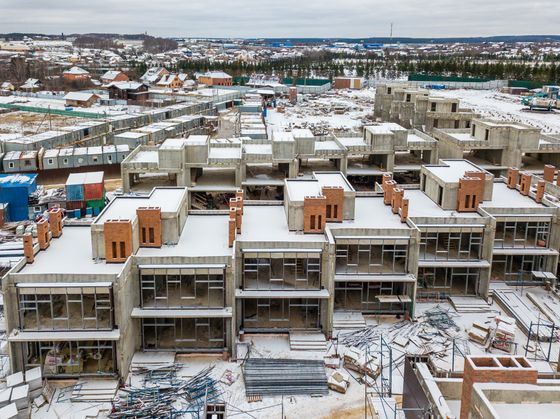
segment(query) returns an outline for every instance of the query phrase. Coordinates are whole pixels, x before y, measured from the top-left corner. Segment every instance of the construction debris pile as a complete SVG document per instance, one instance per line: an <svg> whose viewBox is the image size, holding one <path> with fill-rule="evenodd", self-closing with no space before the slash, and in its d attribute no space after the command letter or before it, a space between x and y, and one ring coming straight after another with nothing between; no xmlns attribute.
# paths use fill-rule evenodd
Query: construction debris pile
<svg viewBox="0 0 560 419"><path fill-rule="evenodd" d="M388 327L381 327L377 325L368 326L356 331L342 333L338 334L338 344L345 347L345 366L352 364L346 361L347 356L359 359L358 353L362 354L361 358L366 359L382 353L393 352L390 360L387 356L387 362L392 362L393 367L398 367L403 363L406 355L430 355L442 359L449 355L454 342L463 355L469 354L467 337L458 325L454 322L452 317L455 313L450 309L446 309L438 305L431 309L424 312L415 322L405 321L398 322ZM380 364L380 360L368 360L368 370L376 371L372 367L376 362ZM378 365L381 369L388 365Z"/></svg>
<svg viewBox="0 0 560 419"><path fill-rule="evenodd" d="M113 410L109 418L159 418L182 417L200 418L204 416L207 403L216 403L220 401L222 392L217 381L211 377L213 367L207 368L188 380L178 377L177 372L179 368L175 365L154 368L145 368L144 386L142 388L126 387L122 390L117 401L113 405Z"/></svg>
<svg viewBox="0 0 560 419"><path fill-rule="evenodd" d="M325 371L325 365L323 361L309 360L285 359L262 359L250 358L245 361L243 368L243 373L247 397L256 397L282 395L328 395L327 377Z"/></svg>

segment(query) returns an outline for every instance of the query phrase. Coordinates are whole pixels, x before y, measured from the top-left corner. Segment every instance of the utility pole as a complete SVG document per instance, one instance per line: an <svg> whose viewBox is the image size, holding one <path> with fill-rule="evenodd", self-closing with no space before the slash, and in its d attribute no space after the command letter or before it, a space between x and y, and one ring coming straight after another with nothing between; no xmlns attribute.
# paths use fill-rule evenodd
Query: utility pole
<svg viewBox="0 0 560 419"><path fill-rule="evenodd" d="M393 27L394 23L392 21L390 24L390 40L392 44L393 32Z"/></svg>

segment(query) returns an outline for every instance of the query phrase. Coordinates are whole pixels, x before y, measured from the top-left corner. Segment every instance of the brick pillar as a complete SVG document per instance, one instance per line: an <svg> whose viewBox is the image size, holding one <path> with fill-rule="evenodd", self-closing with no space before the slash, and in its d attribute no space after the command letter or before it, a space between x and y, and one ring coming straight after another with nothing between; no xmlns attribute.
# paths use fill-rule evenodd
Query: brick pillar
<svg viewBox="0 0 560 419"><path fill-rule="evenodd" d="M241 189L240 189L236 191L235 198L236 198L241 209L241 214L245 213L244 212L244 191Z"/></svg>
<svg viewBox="0 0 560 419"><path fill-rule="evenodd" d="M341 187L322 187L321 194L327 199L326 206L326 222L343 222L344 195L344 189Z"/></svg>
<svg viewBox="0 0 560 419"><path fill-rule="evenodd" d="M131 254L132 256L133 249L132 224L130 220L107 220L104 224L105 257L107 263L124 263Z"/></svg>
<svg viewBox="0 0 560 419"><path fill-rule="evenodd" d="M535 200L537 203L541 203L544 196L545 190L546 181L544 180L539 180L537 184L537 189L536 193Z"/></svg>
<svg viewBox="0 0 560 419"><path fill-rule="evenodd" d="M519 169L514 167L510 167L508 170L507 175L507 187L514 190L519 182Z"/></svg>
<svg viewBox="0 0 560 419"><path fill-rule="evenodd" d="M389 180L383 184L384 200L384 204L387 205L391 205L392 199L392 195L393 191L397 186L397 182L393 180Z"/></svg>
<svg viewBox="0 0 560 419"><path fill-rule="evenodd" d="M45 218L36 223L37 229L37 237L39 244L41 250L44 250L48 248L50 244L50 236L49 223Z"/></svg>
<svg viewBox="0 0 560 419"><path fill-rule="evenodd" d="M531 183L531 179L532 177L530 173L523 173L521 174L520 187L520 193L525 196L528 196L530 191Z"/></svg>
<svg viewBox="0 0 560 419"><path fill-rule="evenodd" d="M483 200L485 188L485 182L486 176L485 172L479 171L466 171L464 174L465 177L472 178L476 178L480 180L481 181L482 189L480 200L482 202Z"/></svg>
<svg viewBox="0 0 560 419"><path fill-rule="evenodd" d="M401 203L401 207L399 212L400 216L401 222L406 222L406 220L408 217L409 203L409 199L405 198L403 198Z"/></svg>
<svg viewBox="0 0 560 419"><path fill-rule="evenodd" d="M394 188L392 193L391 200L392 213L396 214L398 213L401 206L402 200L404 196L404 190L401 188Z"/></svg>
<svg viewBox="0 0 560 419"><path fill-rule="evenodd" d="M326 207L327 199L323 196L313 196L311 197L304 197L304 224L303 229L304 233L323 233L324 231L326 220Z"/></svg>
<svg viewBox="0 0 560 419"><path fill-rule="evenodd" d="M32 234L30 233L25 233L23 236L23 244L24 254L27 263L33 263L34 259L33 240Z"/></svg>
<svg viewBox="0 0 560 419"><path fill-rule="evenodd" d="M237 234L241 234L242 230L242 209L239 205L236 209L236 226Z"/></svg>
<svg viewBox="0 0 560 419"><path fill-rule="evenodd" d="M57 208L55 209L50 209L48 212L48 219L50 227L52 237L59 238L62 234L63 227L62 218L62 209Z"/></svg>
<svg viewBox="0 0 560 419"><path fill-rule="evenodd" d="M228 245L229 247L233 247L236 235L236 224L235 219L230 218L228 221Z"/></svg>
<svg viewBox="0 0 560 419"><path fill-rule="evenodd" d="M478 178L466 177L462 177L459 181L459 187L457 193L457 212L476 212L479 204L483 200L484 182Z"/></svg>
<svg viewBox="0 0 560 419"><path fill-rule="evenodd" d="M162 234L161 211L161 207L139 207L136 212L138 220L139 241L140 247L151 247L158 248L162 246Z"/></svg>
<svg viewBox="0 0 560 419"><path fill-rule="evenodd" d="M554 177L556 173L556 169L555 166L547 164L547 165L544 166L544 172L543 177L545 181L550 182L554 182Z"/></svg>
<svg viewBox="0 0 560 419"><path fill-rule="evenodd" d="M465 361L462 388L460 419L468 419L471 406L472 387L476 383L509 383L536 384L537 380L538 372L524 357L507 355L505 356L466 356Z"/></svg>

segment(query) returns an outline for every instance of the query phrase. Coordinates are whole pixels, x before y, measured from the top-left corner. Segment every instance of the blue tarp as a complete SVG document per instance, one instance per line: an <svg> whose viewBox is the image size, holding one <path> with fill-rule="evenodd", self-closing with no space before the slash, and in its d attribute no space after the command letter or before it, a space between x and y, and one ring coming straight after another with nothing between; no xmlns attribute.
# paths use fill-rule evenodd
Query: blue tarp
<svg viewBox="0 0 560 419"><path fill-rule="evenodd" d="M9 221L21 221L29 218L28 209L28 205L29 195L37 189L36 181L37 175L35 174L4 174L0 176L0 203L8 203L8 217Z"/></svg>

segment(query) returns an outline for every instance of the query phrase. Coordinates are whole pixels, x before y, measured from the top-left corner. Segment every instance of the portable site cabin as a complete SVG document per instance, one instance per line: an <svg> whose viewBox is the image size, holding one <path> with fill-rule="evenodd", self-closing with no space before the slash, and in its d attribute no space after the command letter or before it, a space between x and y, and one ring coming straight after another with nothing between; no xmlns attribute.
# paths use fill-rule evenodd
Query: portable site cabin
<svg viewBox="0 0 560 419"><path fill-rule="evenodd" d="M25 151L21 153L20 160L20 167L21 171L38 171L38 162L37 160L38 156L38 152L34 150L28 150L30 151Z"/></svg>
<svg viewBox="0 0 560 419"><path fill-rule="evenodd" d="M88 158L87 154L89 148L85 147L74 148L74 163L73 167L80 167L87 166L88 164Z"/></svg>
<svg viewBox="0 0 560 419"><path fill-rule="evenodd" d="M117 163L122 163L122 162L130 153L130 149L128 145L117 145L116 147Z"/></svg>
<svg viewBox="0 0 560 419"><path fill-rule="evenodd" d="M149 134L144 132L128 131L114 136L113 142L115 146L122 145L126 145L131 148L135 148L139 145L147 145L149 138Z"/></svg>
<svg viewBox="0 0 560 419"><path fill-rule="evenodd" d="M107 145L102 147L103 159L103 164L115 164L117 161L117 157L116 146L112 145Z"/></svg>
<svg viewBox="0 0 560 419"><path fill-rule="evenodd" d="M42 166L44 170L54 169L58 169L59 167L58 157L61 150L59 149L49 149L44 152L42 158Z"/></svg>
<svg viewBox="0 0 560 419"><path fill-rule="evenodd" d="M58 157L58 168L70 168L74 167L74 149L72 148L64 148L59 150Z"/></svg>
<svg viewBox="0 0 560 419"><path fill-rule="evenodd" d="M98 165L102 165L103 163L103 151L101 146L96 146L94 147L88 147L87 152L87 157L88 165L93 166Z"/></svg>
<svg viewBox="0 0 560 419"><path fill-rule="evenodd" d="M6 173L15 173L20 171L20 163L21 163L20 159L22 152L20 151L10 151L5 154L3 161L3 171Z"/></svg>

